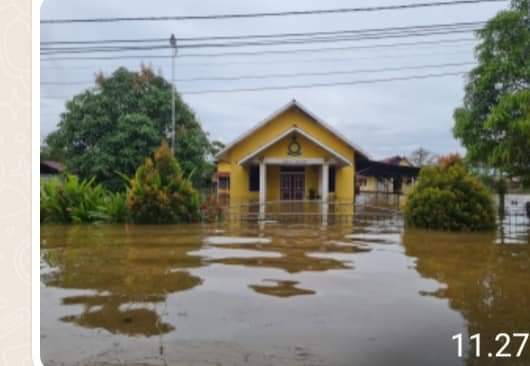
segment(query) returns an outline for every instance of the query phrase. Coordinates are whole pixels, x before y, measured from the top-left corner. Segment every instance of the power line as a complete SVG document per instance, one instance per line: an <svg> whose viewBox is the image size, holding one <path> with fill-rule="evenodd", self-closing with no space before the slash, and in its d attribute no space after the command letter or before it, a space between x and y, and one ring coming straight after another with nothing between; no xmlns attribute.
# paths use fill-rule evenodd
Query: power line
<svg viewBox="0 0 530 366"><path fill-rule="evenodd" d="M368 45L354 46L332 47L309 48L305 48L285 50L270 50L243 52L232 52L188 54L186 53L179 55L179 58L221 57L240 56L254 56L284 54L311 53L345 51L359 49L396 48L394 47L413 46L435 45L440 46L451 46L456 43L472 42L476 40L473 38L455 38L451 39L444 39L429 41L403 42L399 43L389 43Z"/></svg>
<svg viewBox="0 0 530 366"><path fill-rule="evenodd" d="M408 26L401 26L372 28L352 29L329 31L305 32L297 32L269 34L234 35L230 36L226 35L220 36L183 37L178 38L179 41L200 41L223 40L238 40L243 39L266 38L292 37L315 36L320 36L333 35L347 33L360 33L358 34L388 31L418 30L436 28L455 27L485 25L486 21L473 21L471 22L437 23L437 24L418 25Z"/></svg>
<svg viewBox="0 0 530 366"><path fill-rule="evenodd" d="M260 34L233 35L211 36L189 37L178 37L177 42L227 40L255 39L268 38L276 38L314 36L334 35L348 33L368 33L386 31L395 31L414 30L451 27L472 26L484 25L486 21L474 21L470 22L465 22L443 23L421 25L388 27L353 29L343 29L331 31L303 32L276 33ZM41 42L41 45L66 44L104 44L127 43L166 42L170 39L162 38L146 38L142 39L125 39L119 40L113 39L70 41L47 41Z"/></svg>
<svg viewBox="0 0 530 366"><path fill-rule="evenodd" d="M418 75L414 75L403 77L398 77L374 79L357 80L338 82L312 83L310 84L296 84L288 85L256 87L250 88L226 89L215 89L197 90L183 91L179 93L182 95L220 94L228 93L251 92L296 89L302 89L322 87L341 86L369 84L388 82L412 80L418 80L441 77L462 75L466 74L466 71L457 71L459 72L436 73ZM66 96L42 96L41 99L57 99L62 100L70 98Z"/></svg>
<svg viewBox="0 0 530 366"><path fill-rule="evenodd" d="M294 39L283 40L263 41L240 42L220 43L214 43L181 45L180 48L215 48L256 46L287 45L309 43L322 43L342 41L351 41L374 40L388 38L392 38L415 37L437 35L454 34L478 30L481 27L469 27L455 28L440 28L438 29L403 32L396 32L392 31L384 32L379 32L370 34L352 35L329 37L321 37Z"/></svg>
<svg viewBox="0 0 530 366"><path fill-rule="evenodd" d="M195 54L183 54L179 55L179 58L206 58L219 57L242 56L282 55L283 54L312 53L331 52L346 51L360 49L394 48L408 46L430 46L434 45L438 46L456 46L455 43L461 43L475 41L475 38L457 38L453 39L444 39L429 41L408 42L379 44L356 46L334 47L312 48L310 49L306 48L286 50L266 50L262 51L240 52L205 53ZM164 58L168 56L160 56Z"/></svg>
<svg viewBox="0 0 530 366"><path fill-rule="evenodd" d="M119 39L97 40L90 40L72 41L74 40L68 41L41 41L40 44L43 45L63 45L84 44L90 44L111 43L109 44L116 43L138 43L161 42L166 42L169 40L165 38L147 38L145 39Z"/></svg>
<svg viewBox="0 0 530 366"><path fill-rule="evenodd" d="M242 47L265 46L281 46L302 44L325 43L330 43L354 41L375 40L387 38L399 38L418 37L465 33L478 30L478 26L473 28L457 29L445 31L439 31L403 33L399 34L391 33L387 35L382 34L366 36L323 37L288 40L282 40L262 42L241 42L223 43L201 44L184 45L179 48L223 48ZM170 48L166 45L161 45L157 46L111 47L62 48L44 48L40 50L42 55L82 54L89 53L113 53L120 52L137 51L141 50L146 51L160 50Z"/></svg>
<svg viewBox="0 0 530 366"><path fill-rule="evenodd" d="M477 28L446 32L413 33L411 34L392 34L388 36L366 37L336 37L316 38L297 40L267 42L247 43L219 44L193 45L188 48L222 48L241 47L264 46L279 46L320 43L332 43L354 41L375 40L387 38L398 38L419 37L435 35L441 35L461 33L477 30ZM118 47L108 47L57 49L53 49L43 48L41 54L45 56L56 55L82 54L99 53L120 53L132 51L150 51L168 49L169 47L165 45L163 46ZM243 52L233 53L233 55L240 55L276 53L307 52L313 51L309 49L299 49L297 50L257 51L251 52ZM341 47L352 49L385 47L383 46L353 46ZM197 56L210 56L211 54L184 54L180 55L186 57ZM431 41L431 43L444 43L437 41ZM415 42L419 44L430 42ZM229 53L222 53L223 57ZM474 40L469 38L466 40ZM453 41L449 39L447 42Z"/></svg>
<svg viewBox="0 0 530 366"><path fill-rule="evenodd" d="M260 46L288 45L297 44L324 43L332 43L350 41L379 40L377 39L391 38L389 39L397 38L420 37L438 35L458 34L477 30L478 28L473 29L469 29L453 31L441 32L415 33L411 34L396 34L385 36L364 37L360 38L359 37L325 38L295 41L286 41L267 43L268 44L261 43L229 44L231 45L221 44L211 44L203 46L195 46L198 48L237 47ZM112 55L108 56L73 56L55 57L41 58L42 61L77 60L101 60L127 58L168 58L168 55L144 55L146 56L139 55L129 56ZM48 56L62 53L43 53L43 55ZM64 54L75 53L83 53L81 52L67 52ZM121 51L122 52L127 50L115 50L111 52ZM89 53L98 52L92 49Z"/></svg>
<svg viewBox="0 0 530 366"><path fill-rule="evenodd" d="M47 19L41 20L40 24L57 24L80 23L102 23L119 22L142 21L169 21L176 20L180 21L199 20L228 19L256 18L313 15L336 14L347 13L368 12L425 8L444 6L466 5L482 3L504 2L507 0L457 0L453 1L448 1L420 3L413 3L397 5L388 5L368 7L345 8L329 9L302 10L278 12L242 13L201 15L189 16L155 16L133 17L82 18L72 19Z"/></svg>
<svg viewBox="0 0 530 366"><path fill-rule="evenodd" d="M234 36L196 37L182 39L178 41L188 40L197 42L189 44L180 44L179 49L188 48L233 47L250 46L264 46L320 42L355 41L360 40L398 37L434 35L440 34L472 31L485 24L483 21L473 22L447 23L437 24L364 29L355 29L313 32L244 35ZM66 53L116 52L134 50L150 50L165 49L169 47L166 41L161 44L158 40L146 45L124 45L113 43L122 41L114 40L106 40L94 41L84 40L82 44L92 43L87 47L76 46L68 47L41 46L42 54ZM213 43L196 43L207 40L250 40L245 42ZM127 42L140 42L147 43L148 39L131 39ZM72 42L74 41L60 41L57 43Z"/></svg>
<svg viewBox="0 0 530 366"><path fill-rule="evenodd" d="M406 42L387 44L379 44L355 46L333 47L327 47L315 49L308 49L274 50L255 51L245 52L232 52L192 54L185 54L179 55L180 58L211 57L242 56L254 56L282 54L309 53L343 51L359 49L395 48L396 47L411 46L434 45L441 45L475 41L475 38L457 38L455 39L446 39L430 41Z"/></svg>
<svg viewBox="0 0 530 366"><path fill-rule="evenodd" d="M339 82L327 83L297 84L281 86L270 86L250 88L230 89L211 89L207 90L185 91L181 92L182 95L216 94L244 92L268 91L275 90L302 89L319 87L342 86L351 85L368 84L397 81L416 80L439 77L462 75L467 72L461 71L459 72L437 73L432 74L416 75L404 77L385 78L379 79L359 80Z"/></svg>
<svg viewBox="0 0 530 366"><path fill-rule="evenodd" d="M226 61L218 62L199 62L179 63L178 67L185 67L189 66L194 67L208 66L209 67L217 65L226 66L227 64L231 66L240 65L271 65L301 63L301 59L277 59L273 60L247 61L230 61L228 64ZM378 54L377 57L381 59L399 59L403 58L433 56L440 55L444 56L449 55L468 55L459 51L432 52L426 53L394 54ZM319 62L324 63L349 62L359 60L373 60L375 56L348 57L329 57L309 58L302 60L305 64ZM166 59L171 57L167 55L132 55L127 56L103 57L101 59L110 61L117 60L130 59L137 60L138 58L147 60ZM94 66L82 66L78 67L70 66L66 67L64 66L44 67L41 65L41 69L52 69L56 70L75 69L98 69L102 65ZM61 61L58 57L51 59L43 59L40 61ZM83 60L90 61L92 58L78 58L78 60Z"/></svg>
<svg viewBox="0 0 530 366"><path fill-rule="evenodd" d="M473 62L462 62L458 63L431 64L384 68L371 68L365 69L343 70L324 72L312 72L290 73L281 73L261 75L248 75L232 77L223 77L189 78L176 80L179 82L214 81L230 81L270 79L273 78L300 77L322 76L339 75L346 75L362 73L387 72L392 71L419 70L429 68L437 68L472 65L477 63Z"/></svg>
<svg viewBox="0 0 530 366"><path fill-rule="evenodd" d="M227 77L218 76L191 78L175 79L176 82L218 81L231 81L252 80L256 80L277 78L296 77L326 76L335 75L348 75L360 73L385 72L392 71L418 70L423 69L462 66L477 64L474 62L459 62L457 63L431 64L384 68L376 68L345 70L319 72L280 73L259 75L225 76ZM91 81L54 82L41 82L41 85L84 85L94 83L92 79Z"/></svg>

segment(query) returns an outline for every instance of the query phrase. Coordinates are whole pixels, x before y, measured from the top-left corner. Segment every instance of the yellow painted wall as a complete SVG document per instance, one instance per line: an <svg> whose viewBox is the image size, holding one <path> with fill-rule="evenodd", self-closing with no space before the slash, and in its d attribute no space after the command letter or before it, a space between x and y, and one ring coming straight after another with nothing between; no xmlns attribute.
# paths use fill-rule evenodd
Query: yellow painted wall
<svg viewBox="0 0 530 366"><path fill-rule="evenodd" d="M303 136L298 134L296 137L296 141L300 144L301 152L300 158L321 158L328 159L335 158L331 154ZM288 146L292 139L292 136L287 136L265 150L257 156L258 159L265 158L286 158L290 157L288 154Z"/></svg>
<svg viewBox="0 0 530 366"><path fill-rule="evenodd" d="M238 164L240 160L269 143L287 130L296 126L325 145L331 147L354 165L354 149L333 134L296 107L292 107L269 122L235 145L217 165L217 171L230 173L230 198L232 203L258 199L258 192L248 192L248 169ZM336 192L337 199L344 200L353 200L354 192L354 166L337 167ZM334 158L329 153L301 135L297 135L297 140L301 146L301 153L300 158L322 158L327 159ZM280 182L279 174L280 166L267 165L267 201L279 200ZM260 154L260 158L270 157L275 158L291 158L288 154L288 147L291 137L289 135ZM307 198L309 194L309 189L313 187L318 194L318 167L306 167L305 193Z"/></svg>
<svg viewBox="0 0 530 366"><path fill-rule="evenodd" d="M354 177L355 175L353 166L345 166L336 169L336 186L335 199L338 201L353 201L354 197Z"/></svg>
<svg viewBox="0 0 530 366"><path fill-rule="evenodd" d="M369 177L365 177L367 183L364 185L360 186L360 191L376 191L378 188L377 180L375 177L371 176Z"/></svg>
<svg viewBox="0 0 530 366"><path fill-rule="evenodd" d="M280 166L273 166L269 165L267 168L267 201L276 201L280 199Z"/></svg>
<svg viewBox="0 0 530 366"><path fill-rule="evenodd" d="M385 191L385 189L381 190L376 177L371 176L366 178L367 184L360 187L360 192L366 192ZM405 180L403 180L402 185L402 193L407 194L413 189L415 185L415 181L410 182L412 183L407 184ZM393 185L391 179L385 179L385 182L388 192L393 192Z"/></svg>
<svg viewBox="0 0 530 366"><path fill-rule="evenodd" d="M310 193L310 191L312 188L317 196L319 193L319 167L317 166L309 166L305 167L305 199L309 199Z"/></svg>
<svg viewBox="0 0 530 366"><path fill-rule="evenodd" d="M236 162L240 160L245 156L265 145L276 138L287 130L295 126L303 130L326 145L331 147L352 162L354 161L354 153L353 149L322 126L297 108L293 107L278 116L242 141L241 141L229 151L229 161Z"/></svg>

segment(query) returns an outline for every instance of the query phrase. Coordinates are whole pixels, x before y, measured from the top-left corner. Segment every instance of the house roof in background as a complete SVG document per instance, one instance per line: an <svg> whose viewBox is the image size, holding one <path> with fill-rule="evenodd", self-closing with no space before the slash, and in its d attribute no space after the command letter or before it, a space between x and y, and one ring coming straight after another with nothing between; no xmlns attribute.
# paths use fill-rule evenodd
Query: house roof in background
<svg viewBox="0 0 530 366"><path fill-rule="evenodd" d="M43 168L49 172L61 173L64 172L64 164L61 163L56 161L50 160L41 160L40 163L40 168L42 173Z"/></svg>
<svg viewBox="0 0 530 366"><path fill-rule="evenodd" d="M404 177L418 177L421 168L410 166L404 166L397 164L390 164L385 162L379 161L364 161L357 163L357 170L358 168L357 176L364 177L372 177L370 176L387 178Z"/></svg>
<svg viewBox="0 0 530 366"><path fill-rule="evenodd" d="M391 157L389 157L381 160L379 161L387 164L398 165L403 161L406 161L410 166L414 166L413 165L407 158L403 156L396 155Z"/></svg>

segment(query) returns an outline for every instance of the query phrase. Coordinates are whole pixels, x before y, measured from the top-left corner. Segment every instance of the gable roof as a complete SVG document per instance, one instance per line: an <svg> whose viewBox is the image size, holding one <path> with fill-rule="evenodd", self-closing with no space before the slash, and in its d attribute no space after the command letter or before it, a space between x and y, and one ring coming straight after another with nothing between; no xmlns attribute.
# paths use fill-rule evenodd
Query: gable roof
<svg viewBox="0 0 530 366"><path fill-rule="evenodd" d="M278 110L246 132L241 135L219 152L215 156L215 160L220 159L223 155L240 142L245 139L283 113L293 107L297 108L330 132L336 137L367 159L370 159L368 154L355 144L339 132L312 113L308 109L304 107L297 101L294 99Z"/></svg>
<svg viewBox="0 0 530 366"><path fill-rule="evenodd" d="M284 138L294 133L297 133L304 137L318 146L329 153L342 162L347 165L352 165L352 162L330 147L322 143L308 133L297 127L292 127L287 130L279 135L256 150L241 159L238 163L241 165L247 162Z"/></svg>

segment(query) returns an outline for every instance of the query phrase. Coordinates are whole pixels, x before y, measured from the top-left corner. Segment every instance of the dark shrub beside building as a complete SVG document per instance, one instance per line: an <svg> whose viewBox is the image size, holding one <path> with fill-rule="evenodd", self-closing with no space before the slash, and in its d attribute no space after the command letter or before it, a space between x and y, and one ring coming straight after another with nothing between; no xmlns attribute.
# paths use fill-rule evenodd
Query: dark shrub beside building
<svg viewBox="0 0 530 366"><path fill-rule="evenodd" d="M479 180L468 173L461 162L453 162L449 164L441 164L437 166L425 167L421 171L417 185L408 198L405 210L406 225L415 227L440 230L467 231L492 230L495 226L495 212L491 194Z"/></svg>

